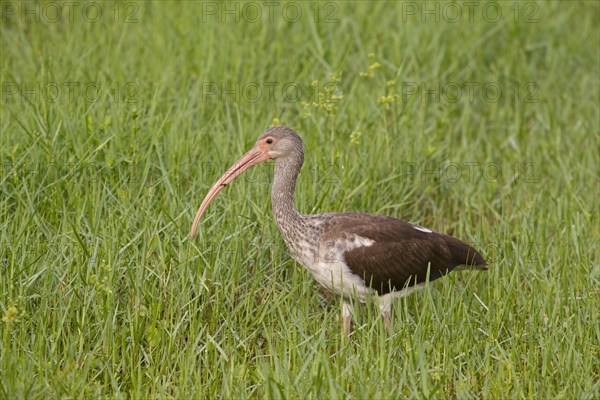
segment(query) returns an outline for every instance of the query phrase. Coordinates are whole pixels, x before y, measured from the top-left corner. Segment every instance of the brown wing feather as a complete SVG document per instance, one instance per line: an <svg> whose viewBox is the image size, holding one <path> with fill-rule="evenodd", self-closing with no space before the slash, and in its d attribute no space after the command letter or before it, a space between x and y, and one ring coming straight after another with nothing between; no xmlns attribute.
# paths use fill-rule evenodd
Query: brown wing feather
<svg viewBox="0 0 600 400"><path fill-rule="evenodd" d="M323 237L326 241L339 237L353 234L373 240L373 245L356 248L344 253L345 260L351 271L365 280L365 284L376 290L380 294L384 294L423 282L427 279L428 269L430 281L440 278L460 265L466 265L478 269L485 269L486 262L478 252L467 244L453 237L435 232L428 233L418 230L412 224L389 217L366 214L342 214L337 218L333 218Z"/></svg>

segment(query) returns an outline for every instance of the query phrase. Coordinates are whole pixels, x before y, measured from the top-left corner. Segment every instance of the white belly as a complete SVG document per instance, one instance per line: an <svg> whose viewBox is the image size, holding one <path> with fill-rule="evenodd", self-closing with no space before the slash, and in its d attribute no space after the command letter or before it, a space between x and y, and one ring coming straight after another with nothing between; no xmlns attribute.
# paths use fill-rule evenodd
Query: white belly
<svg viewBox="0 0 600 400"><path fill-rule="evenodd" d="M366 286L363 279L357 275L353 274L344 262L336 262L332 263L324 262L320 262L310 265L303 264L309 271L315 279L318 282L324 287L337 295L340 295L347 298L356 298L362 302L364 302L369 294L377 293L374 290Z"/></svg>
<svg viewBox="0 0 600 400"><path fill-rule="evenodd" d="M353 242L343 241L337 241L326 248L315 251L308 243L302 242L294 246L289 246L296 260L308 270L319 284L335 294L348 298L356 298L363 303L369 294L376 294L376 291L365 285L363 278L353 273L346 264L343 255L347 251L359 247L372 245L373 241L369 239L358 237Z"/></svg>

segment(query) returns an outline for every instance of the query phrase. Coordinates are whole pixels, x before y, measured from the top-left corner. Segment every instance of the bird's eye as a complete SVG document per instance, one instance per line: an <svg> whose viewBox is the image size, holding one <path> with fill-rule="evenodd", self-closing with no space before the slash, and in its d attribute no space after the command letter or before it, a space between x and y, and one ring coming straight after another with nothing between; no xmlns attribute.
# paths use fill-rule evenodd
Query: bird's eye
<svg viewBox="0 0 600 400"><path fill-rule="evenodd" d="M270 138L266 140L267 145L268 144L272 144L273 143L273 139Z"/></svg>

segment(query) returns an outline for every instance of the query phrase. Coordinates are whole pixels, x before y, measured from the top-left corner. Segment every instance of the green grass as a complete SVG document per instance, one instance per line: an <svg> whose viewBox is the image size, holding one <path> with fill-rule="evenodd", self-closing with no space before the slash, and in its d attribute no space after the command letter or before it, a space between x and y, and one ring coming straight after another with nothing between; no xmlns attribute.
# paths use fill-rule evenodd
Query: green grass
<svg viewBox="0 0 600 400"><path fill-rule="evenodd" d="M22 7L24 3L3 2L0 30L2 96L0 130L0 398L476 398L600 398L599 264L599 200L600 9L597 2L520 3L517 23L513 1L500 3L503 18L487 22L478 8L471 23L464 5L462 20L452 24L444 13L438 22L408 13L416 3L368 2L321 3L319 22L305 3L298 23L284 20L279 7L272 22L226 21L206 13L201 2L122 3L116 22L112 3L99 3L105 17L94 24L81 17L81 4L70 23L67 14L57 22L13 16L7 5ZM276 119L298 130L308 150L295 199L300 212L359 211L387 214L458 236L480 248L492 265L487 273L458 272L393 305L395 335L388 339L374 304L356 308L354 333L347 339L341 333L339 299L324 296L308 273L291 259L270 213L270 165L254 169L221 194L205 214L197 241L186 238L197 206L215 179ZM251 90L253 81L264 89L262 95L211 95L212 84ZM423 83L430 88L463 89L460 101L450 91L439 97L408 91ZM98 98L77 89L70 98L67 88L75 83L100 87ZM290 82L303 89L299 99L284 97L283 86ZM503 89L498 100L484 98L483 86ZM57 98L44 92L54 84L62 89ZM125 23L123 13L133 10L137 22ZM465 84L478 83L471 102ZM272 98L266 93L269 82L279 83ZM321 21L333 10L336 23ZM337 74L334 93L325 87ZM377 62L370 78L360 75ZM525 20L533 10L536 21Z"/></svg>

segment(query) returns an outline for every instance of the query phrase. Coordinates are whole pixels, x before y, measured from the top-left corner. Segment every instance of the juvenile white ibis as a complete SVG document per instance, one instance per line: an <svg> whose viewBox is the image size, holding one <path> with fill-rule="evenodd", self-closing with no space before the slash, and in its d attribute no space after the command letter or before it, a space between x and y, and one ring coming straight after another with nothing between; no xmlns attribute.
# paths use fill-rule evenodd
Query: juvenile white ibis
<svg viewBox="0 0 600 400"><path fill-rule="evenodd" d="M330 213L314 215L302 215L296 210L293 197L297 178L304 162L304 147L301 138L291 129L284 126L276 126L265 131L251 150L238 160L214 185L207 194L197 212L190 233L192 239L195 235L201 217L209 204L224 187L249 168L270 159L275 160L275 171L271 194L273 214L284 240L295 259L306 268L321 285L344 298L342 316L344 333L350 334L351 328L351 297L363 302L372 295L379 296L379 305L389 335L391 304L393 298L405 296L424 285L427 278L432 281L458 269L487 269L485 260L475 249L456 238L387 216L358 213Z"/></svg>

